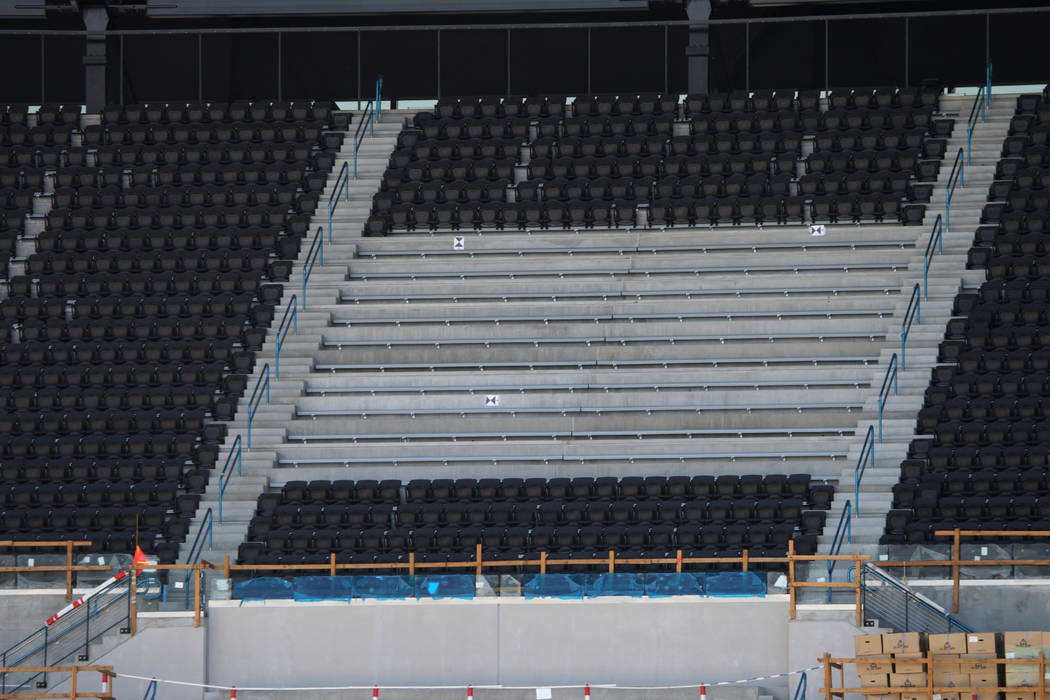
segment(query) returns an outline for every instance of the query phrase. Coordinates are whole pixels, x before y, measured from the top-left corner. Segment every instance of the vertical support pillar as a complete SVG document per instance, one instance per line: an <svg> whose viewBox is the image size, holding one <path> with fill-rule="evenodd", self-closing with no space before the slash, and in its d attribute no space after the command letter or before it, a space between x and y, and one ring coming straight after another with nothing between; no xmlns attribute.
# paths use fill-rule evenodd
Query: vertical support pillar
<svg viewBox="0 0 1050 700"><path fill-rule="evenodd" d="M87 30L83 63L85 70L85 95L86 109L88 113L101 111L106 103L106 30L109 19L107 8L103 6L83 6L81 10L84 25Z"/></svg>
<svg viewBox="0 0 1050 700"><path fill-rule="evenodd" d="M73 543L71 539L66 542L66 558L67 562L66 575L66 602L69 603L72 599L73 577Z"/></svg>
<svg viewBox="0 0 1050 700"><path fill-rule="evenodd" d="M540 574L546 574L546 563L547 555L546 551L540 551Z"/></svg>
<svg viewBox="0 0 1050 700"><path fill-rule="evenodd" d="M861 627L863 623L862 600L862 584L861 567L863 565L860 552L855 553L855 574L854 578L855 592L856 622L857 626Z"/></svg>
<svg viewBox="0 0 1050 700"><path fill-rule="evenodd" d="M482 553L482 545L479 541L476 545L476 564L475 562L476 572L475 570L476 576L482 576L482 566L483 562Z"/></svg>
<svg viewBox="0 0 1050 700"><path fill-rule="evenodd" d="M129 619L130 636L135 636L137 629L137 570L132 569L130 597L130 609Z"/></svg>
<svg viewBox="0 0 1050 700"><path fill-rule="evenodd" d="M794 620L796 617L796 599L795 576L795 548L793 539L788 539L788 583L789 597L790 619Z"/></svg>
<svg viewBox="0 0 1050 700"><path fill-rule="evenodd" d="M610 548L608 555L608 573L614 573L615 569L615 551Z"/></svg>
<svg viewBox="0 0 1050 700"><path fill-rule="evenodd" d="M201 612L201 566L199 563L194 569L194 628L200 628Z"/></svg>
<svg viewBox="0 0 1050 700"><path fill-rule="evenodd" d="M330 554L330 560L329 564L330 568L330 576L336 576L336 555L333 551Z"/></svg>
<svg viewBox="0 0 1050 700"><path fill-rule="evenodd" d="M742 564L742 572L747 572L749 565L749 552L748 548L744 548L742 551L741 566Z"/></svg>
<svg viewBox="0 0 1050 700"><path fill-rule="evenodd" d="M824 688L825 700L832 700L832 685L831 658L830 653L826 652L821 660L824 667Z"/></svg>
<svg viewBox="0 0 1050 700"><path fill-rule="evenodd" d="M689 0L686 10L689 21L702 24L691 24L689 28L689 42L686 49L688 82L688 94L705 94L709 92L710 54L710 27L707 22L711 16L711 0Z"/></svg>
<svg viewBox="0 0 1050 700"><path fill-rule="evenodd" d="M410 552L409 555L408 565L409 567L409 575L414 576L416 572L415 552Z"/></svg>
<svg viewBox="0 0 1050 700"><path fill-rule="evenodd" d="M952 558L953 590L953 613L959 613L959 608L960 569L960 529L955 527L953 535Z"/></svg>
<svg viewBox="0 0 1050 700"><path fill-rule="evenodd" d="M683 557L682 550L678 549L676 552L676 558L675 569L676 573L682 573L683 563ZM791 542L789 539L789 543Z"/></svg>
<svg viewBox="0 0 1050 700"><path fill-rule="evenodd" d="M71 700L76 700L77 696L78 672L78 667L73 664L72 671L70 687L70 696Z"/></svg>

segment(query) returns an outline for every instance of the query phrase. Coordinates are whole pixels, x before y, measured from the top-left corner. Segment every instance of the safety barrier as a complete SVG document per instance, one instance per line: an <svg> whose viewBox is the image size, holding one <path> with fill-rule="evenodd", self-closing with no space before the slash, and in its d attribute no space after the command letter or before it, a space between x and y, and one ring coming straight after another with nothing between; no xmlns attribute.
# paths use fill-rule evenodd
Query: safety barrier
<svg viewBox="0 0 1050 700"><path fill-rule="evenodd" d="M252 441L252 423L263 395L260 389L264 386L266 403L270 404L270 372L269 363L266 363L256 383L249 400L248 411L249 411L246 446L251 449Z"/></svg>
<svg viewBox="0 0 1050 700"><path fill-rule="evenodd" d="M920 302L920 285L915 282L902 324L901 333L901 369L906 371L906 342L913 323L921 323Z"/></svg>
<svg viewBox="0 0 1050 700"><path fill-rule="evenodd" d="M932 251L935 242L937 246L936 253L942 253L942 216L938 214L931 232L924 254L923 292L924 298L928 298L928 274L932 261L933 256Z"/></svg>
<svg viewBox="0 0 1050 700"><path fill-rule="evenodd" d="M965 186L964 167L965 169L964 153L964 149L960 147L953 162L953 166L946 184L945 219L945 230L950 231L950 210L952 197L957 185Z"/></svg>
<svg viewBox="0 0 1050 700"><path fill-rule="evenodd" d="M870 563L866 563L861 567L862 587L862 603L865 619L879 619L882 624L898 632L950 633L955 632L973 632L968 627L953 617L942 607L909 589L905 583Z"/></svg>
<svg viewBox="0 0 1050 700"><path fill-rule="evenodd" d="M186 558L187 567L195 567L200 560L200 556L204 550L204 536L207 535L208 550L213 547L213 514L212 509L208 508L199 526ZM189 580L194 568L186 568L183 583L185 595L185 605L189 607L190 595Z"/></svg>
<svg viewBox="0 0 1050 700"><path fill-rule="evenodd" d="M806 671L802 671L797 685L792 700L806 700L806 697L808 688L807 673Z"/></svg>
<svg viewBox="0 0 1050 700"><path fill-rule="evenodd" d="M381 118L382 108L382 101L381 96L383 84L383 74L378 74L375 84L375 112L377 121Z"/></svg>
<svg viewBox="0 0 1050 700"><path fill-rule="evenodd" d="M155 680L151 680L147 687L146 691L144 695L143 700L156 700L157 685L157 681Z"/></svg>
<svg viewBox="0 0 1050 700"><path fill-rule="evenodd" d="M280 379L280 352L290 328L297 335L297 324L298 304L297 295L293 294L289 299L286 305L285 311L279 324L276 334L275 363L275 378ZM291 325L288 324L290 313ZM267 403L270 399L267 395Z"/></svg>
<svg viewBox="0 0 1050 700"><path fill-rule="evenodd" d="M0 664L0 678L11 672L30 672L41 675L45 680L48 673L70 673L70 688L68 692L54 693L36 693L32 694L14 691L8 692L0 686L0 700L24 698L50 698L75 700L79 699L96 698L103 700L114 700L110 692L111 677L115 676L112 666L62 666L46 665L38 667L28 668L17 667L13 668L8 668ZM80 675L86 672L100 672L103 678L100 691L88 692L79 689ZM46 689L46 680L36 687Z"/></svg>
<svg viewBox="0 0 1050 700"><path fill-rule="evenodd" d="M827 579L830 584L832 581L832 575L837 563L839 553L844 543L852 543L851 530L852 508L853 510L852 502L847 500L844 506L843 511L838 521L829 552L832 557L827 560ZM832 588L828 588L828 601L830 602L832 592Z"/></svg>
<svg viewBox="0 0 1050 700"><path fill-rule="evenodd" d="M972 165L971 150L972 135L978 120L984 122L986 118L986 108L991 98L991 86L992 64L990 61L986 67L985 84L980 87L973 103L967 124L967 134L966 161L967 165Z"/></svg>
<svg viewBox="0 0 1050 700"><path fill-rule="evenodd" d="M302 285L301 293L302 297L301 304L304 312L306 308L307 292L307 285L311 274L315 264L324 264L323 249L324 242L323 237L323 227L319 226L316 232L303 262Z"/></svg>
<svg viewBox="0 0 1050 700"><path fill-rule="evenodd" d="M869 425L855 468L854 501L854 511L859 515L860 509L859 488L865 471L868 466L874 467L875 459L875 448L874 427Z"/></svg>
<svg viewBox="0 0 1050 700"><path fill-rule="evenodd" d="M883 420L884 408L889 396L889 383L892 377L892 388L895 395L898 393L898 356L893 352L879 392L878 405L879 441L882 442L883 438Z"/></svg>
<svg viewBox="0 0 1050 700"><path fill-rule="evenodd" d="M236 467L237 477L241 476L242 470L242 442L241 437L238 433L228 454L223 467L220 473L219 486L218 522L223 523L223 500L225 488L233 474L232 466L234 457L236 457Z"/></svg>
<svg viewBox="0 0 1050 700"><path fill-rule="evenodd" d="M328 233L329 243L332 243L333 213L338 206L340 201L338 194L342 188L343 192L343 197L342 201L349 201L349 162L345 161L341 167L328 198Z"/></svg>

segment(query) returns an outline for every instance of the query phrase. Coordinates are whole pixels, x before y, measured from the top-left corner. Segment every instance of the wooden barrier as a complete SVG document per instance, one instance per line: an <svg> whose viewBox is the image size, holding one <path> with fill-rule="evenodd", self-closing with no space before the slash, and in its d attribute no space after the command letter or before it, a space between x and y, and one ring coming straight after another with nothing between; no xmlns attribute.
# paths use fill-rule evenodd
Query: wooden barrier
<svg viewBox="0 0 1050 700"><path fill-rule="evenodd" d="M28 571L40 572L57 571L66 571L66 601L71 603L73 586L73 548L91 546L92 542L71 540L61 541L35 541L31 542L25 541L0 540L0 548L6 547L19 548L52 548L61 547L65 549L67 562L65 567L48 566L34 567L0 567L0 573L6 573ZM94 567L83 567L75 570L95 571L108 570L107 566L98 566Z"/></svg>
<svg viewBox="0 0 1050 700"><path fill-rule="evenodd" d="M66 693L34 693L0 694L0 700L33 699L49 698L75 700L79 698L98 698L104 700L114 700L110 692L83 692L78 689L79 674L86 672L98 672L111 679L115 676L112 666L57 666L53 667L18 667L0 668L0 673L70 673L70 691Z"/></svg>
<svg viewBox="0 0 1050 700"><path fill-rule="evenodd" d="M845 665L850 664L878 662L893 663L893 658L889 655L879 655L855 658L834 658L828 653L818 659L824 666L824 687L819 692L823 693L826 700L851 694L877 695L898 694L904 691L926 695L929 700L934 700L934 696L950 693L968 695L983 693L1016 692L1026 692L1035 694L1036 700L1046 700L1045 674L1046 670L1046 659L1041 651L1037 657L1020 659L982 659L982 663L998 665L1024 664L1033 665L1038 664L1038 685L1028 686L1004 686L990 687L934 686L934 670L937 664L958 665L959 659L954 659L947 656L936 656L928 651L925 658L927 682L925 686L845 688ZM836 688L833 684L833 670L839 670L839 684Z"/></svg>

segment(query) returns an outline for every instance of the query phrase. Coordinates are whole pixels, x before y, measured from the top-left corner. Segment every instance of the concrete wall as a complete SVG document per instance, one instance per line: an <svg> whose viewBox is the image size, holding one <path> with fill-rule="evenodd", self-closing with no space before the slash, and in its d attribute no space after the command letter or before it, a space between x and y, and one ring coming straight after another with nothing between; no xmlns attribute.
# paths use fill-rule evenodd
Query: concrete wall
<svg viewBox="0 0 1050 700"><path fill-rule="evenodd" d="M963 623L976 631L1017 631L1050 629L1050 580L1038 579L1028 581L1013 579L1002 581L960 581L960 612L955 616ZM953 593L950 581L929 581L913 580L908 583L915 591L927 597L951 612Z"/></svg>
<svg viewBox="0 0 1050 700"><path fill-rule="evenodd" d="M59 594L29 590L0 590L0 653L44 626L45 620L67 604L64 590Z"/></svg>

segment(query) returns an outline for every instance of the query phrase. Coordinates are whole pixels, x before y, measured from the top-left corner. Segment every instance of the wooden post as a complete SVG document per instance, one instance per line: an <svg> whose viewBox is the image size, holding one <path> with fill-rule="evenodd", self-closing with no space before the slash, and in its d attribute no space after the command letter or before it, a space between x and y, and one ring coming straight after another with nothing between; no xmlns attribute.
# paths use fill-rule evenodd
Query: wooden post
<svg viewBox="0 0 1050 700"><path fill-rule="evenodd" d="M336 576L336 556L335 552L330 552L330 576ZM228 556L227 559L228 562Z"/></svg>
<svg viewBox="0 0 1050 700"><path fill-rule="evenodd" d="M826 652L821 660L824 666L824 682L825 700L832 700L832 674L830 653Z"/></svg>
<svg viewBox="0 0 1050 700"><path fill-rule="evenodd" d="M194 628L200 628L201 611L201 566L199 563L194 570L194 585L195 589L194 598Z"/></svg>
<svg viewBox="0 0 1050 700"><path fill-rule="evenodd" d="M414 577L415 573L415 552L409 552L409 575Z"/></svg>
<svg viewBox="0 0 1050 700"><path fill-rule="evenodd" d="M958 614L959 610L960 563L960 529L955 527L953 535L953 612Z"/></svg>
<svg viewBox="0 0 1050 700"><path fill-rule="evenodd" d="M67 568L66 573L66 599L67 603L71 602L73 590L73 573L72 569L73 565L73 540L66 541Z"/></svg>
<svg viewBox="0 0 1050 700"><path fill-rule="evenodd" d="M71 700L76 700L77 696L78 667L74 665L72 668L70 696Z"/></svg>
<svg viewBox="0 0 1050 700"><path fill-rule="evenodd" d="M476 576L482 576L482 545L479 541L476 545L476 550L475 554L476 558Z"/></svg>
<svg viewBox="0 0 1050 700"><path fill-rule="evenodd" d="M862 560L859 552L855 554L855 582L854 580L855 592L856 621L857 627L861 627L863 623L862 598Z"/></svg>
<svg viewBox="0 0 1050 700"><path fill-rule="evenodd" d="M789 601L789 607L790 619L796 619L796 598L795 577L795 548L793 539L788 539L788 579Z"/></svg>
<svg viewBox="0 0 1050 700"><path fill-rule="evenodd" d="M131 603L130 608L130 619L129 624L131 636L135 636L137 629L137 570L132 569L131 587L130 596Z"/></svg>
<svg viewBox="0 0 1050 700"><path fill-rule="evenodd" d="M546 551L540 551L540 574L546 574L546 563L547 555Z"/></svg>
<svg viewBox="0 0 1050 700"><path fill-rule="evenodd" d="M230 564L230 558L228 554L225 556L224 567L224 578L228 579L231 577Z"/></svg>
<svg viewBox="0 0 1050 700"><path fill-rule="evenodd" d="M615 551L610 548L608 555L608 573L614 573L615 569Z"/></svg>
<svg viewBox="0 0 1050 700"><path fill-rule="evenodd" d="M748 569L749 550L746 547L742 551L742 571L747 573Z"/></svg>
<svg viewBox="0 0 1050 700"><path fill-rule="evenodd" d="M1043 651L1040 651L1039 658L1039 682L1037 700L1045 700L1045 657Z"/></svg>
<svg viewBox="0 0 1050 700"><path fill-rule="evenodd" d="M926 659L927 677L927 691L929 700L933 700L934 694L934 686L933 655L932 651L928 651Z"/></svg>
<svg viewBox="0 0 1050 700"><path fill-rule="evenodd" d="M682 550L678 549L676 552L676 562L675 569L676 573L682 573L683 562L682 561Z"/></svg>

